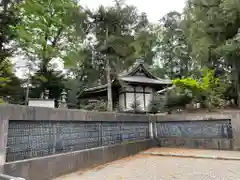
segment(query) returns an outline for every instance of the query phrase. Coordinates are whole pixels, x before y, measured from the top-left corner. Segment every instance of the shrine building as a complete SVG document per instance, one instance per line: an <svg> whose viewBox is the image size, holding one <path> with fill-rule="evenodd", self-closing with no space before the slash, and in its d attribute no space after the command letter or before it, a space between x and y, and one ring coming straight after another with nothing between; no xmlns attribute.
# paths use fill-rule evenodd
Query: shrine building
<svg viewBox="0 0 240 180"><path fill-rule="evenodd" d="M128 71L118 74L116 78L112 82L112 89L113 109L121 109L121 111L128 111L132 110L132 104L138 102L141 111L146 112L149 110L149 104L153 99L156 92L166 88L172 85L171 79L162 79L155 76L149 71L142 60L137 60L134 64ZM98 100L102 99L107 100L107 84L101 85L96 87L90 88L85 89L79 96L80 99L91 100Z"/></svg>

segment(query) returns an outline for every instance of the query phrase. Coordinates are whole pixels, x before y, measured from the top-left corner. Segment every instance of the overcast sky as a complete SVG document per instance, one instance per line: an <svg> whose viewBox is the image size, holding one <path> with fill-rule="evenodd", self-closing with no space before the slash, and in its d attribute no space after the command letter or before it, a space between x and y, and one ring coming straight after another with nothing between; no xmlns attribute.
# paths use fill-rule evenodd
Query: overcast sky
<svg viewBox="0 0 240 180"><path fill-rule="evenodd" d="M164 15L170 11L174 10L179 11L181 12L183 9L185 4L185 0L125 0L126 3L129 4L136 6L139 10L140 12L144 12L147 13L149 20L153 22L158 22L159 19ZM113 0L80 0L80 4L84 6L85 5L86 5L90 8L96 8L100 5L102 4L105 5L111 5L113 2Z"/></svg>
<svg viewBox="0 0 240 180"><path fill-rule="evenodd" d="M126 3L132 5L136 6L138 8L139 12L145 12L147 15L150 22L152 22L157 23L159 19L166 14L171 11L177 11L182 12L186 0L125 0ZM105 6L113 4L113 0L79 0L81 5L84 7L87 6L91 9L94 9L100 6L101 4ZM18 66L16 74L20 77L23 77L26 71L26 69L21 68ZM18 61L18 60L22 61L18 58L14 58L14 62Z"/></svg>

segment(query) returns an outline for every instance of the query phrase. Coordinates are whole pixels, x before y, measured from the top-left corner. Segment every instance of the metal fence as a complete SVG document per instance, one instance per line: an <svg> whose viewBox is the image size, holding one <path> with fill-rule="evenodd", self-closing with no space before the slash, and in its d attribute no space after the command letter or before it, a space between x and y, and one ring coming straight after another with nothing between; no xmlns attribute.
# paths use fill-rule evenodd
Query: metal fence
<svg viewBox="0 0 240 180"><path fill-rule="evenodd" d="M17 121L11 120L9 122L9 126L7 148L7 154L6 161L12 161L21 160L30 158L43 156L86 149L103 146L138 140L149 139L149 126L148 122L114 122L96 121L98 122L76 121Z"/></svg>

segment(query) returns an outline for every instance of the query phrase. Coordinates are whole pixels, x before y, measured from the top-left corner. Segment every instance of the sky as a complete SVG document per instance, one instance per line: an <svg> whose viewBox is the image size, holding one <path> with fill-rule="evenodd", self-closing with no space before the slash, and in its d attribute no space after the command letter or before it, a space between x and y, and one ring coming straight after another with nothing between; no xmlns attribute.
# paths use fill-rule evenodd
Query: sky
<svg viewBox="0 0 240 180"><path fill-rule="evenodd" d="M145 12L147 15L150 22L156 23L166 14L171 11L177 11L182 12L186 0L125 0L126 4L133 5L137 7L140 13L141 12ZM79 0L81 5L86 8L86 6L91 9L95 9L98 8L101 4L105 6L107 6L113 4L113 0ZM16 75L23 78L26 73L26 68L20 68L22 67L17 65L16 71ZM18 64L17 62L22 58L18 57L17 58L13 58L13 62ZM60 68L61 69L62 69L62 65L59 64Z"/></svg>
<svg viewBox="0 0 240 180"><path fill-rule="evenodd" d="M174 11L173 10L181 12L183 9L185 4L185 0L125 0L126 4L128 4L136 6L138 8L139 12L143 12L147 13L148 17L151 22L158 22L159 19L170 11ZM107 5L111 5L113 2L113 0L80 0L80 4L83 6L87 5L89 8L93 8L93 9L97 8L100 4L107 6Z"/></svg>

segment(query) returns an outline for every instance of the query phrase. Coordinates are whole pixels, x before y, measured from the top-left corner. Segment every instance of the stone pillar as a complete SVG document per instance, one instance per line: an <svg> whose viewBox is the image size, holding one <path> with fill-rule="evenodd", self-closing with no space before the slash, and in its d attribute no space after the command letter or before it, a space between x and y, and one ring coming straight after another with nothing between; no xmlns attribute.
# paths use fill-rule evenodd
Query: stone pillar
<svg viewBox="0 0 240 180"><path fill-rule="evenodd" d="M154 135L154 136L156 139L158 135L157 134L157 122L154 122L153 126L154 130L153 129Z"/></svg>
<svg viewBox="0 0 240 180"><path fill-rule="evenodd" d="M154 138L154 134L153 129L154 131L153 126L153 122L151 121L149 121L149 133L150 139L153 139Z"/></svg>
<svg viewBox="0 0 240 180"><path fill-rule="evenodd" d="M240 113L238 112L234 112L236 113L232 113L230 119L231 119L232 131L233 139L231 143L232 143L231 145L233 149L234 150L235 150L239 151L240 149L240 137L239 139L240 135Z"/></svg>
<svg viewBox="0 0 240 180"><path fill-rule="evenodd" d="M6 153L7 143L8 129L8 125L9 121L7 117L0 116L0 173L3 173L3 167L5 163L6 159Z"/></svg>

